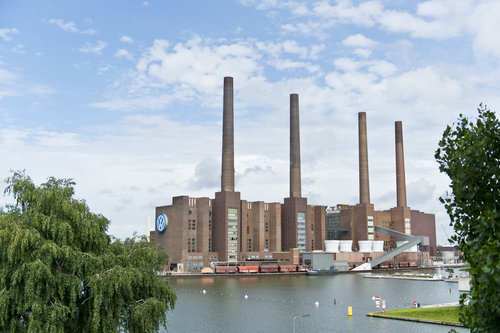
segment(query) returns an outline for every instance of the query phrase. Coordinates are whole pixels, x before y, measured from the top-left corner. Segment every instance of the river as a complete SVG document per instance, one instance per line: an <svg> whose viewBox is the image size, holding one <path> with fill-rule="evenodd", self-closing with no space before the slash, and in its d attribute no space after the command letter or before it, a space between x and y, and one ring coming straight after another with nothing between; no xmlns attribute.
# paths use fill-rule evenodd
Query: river
<svg viewBox="0 0 500 333"><path fill-rule="evenodd" d="M386 301L387 310L412 307L414 300L422 305L453 302L459 299L458 284L442 281L419 281L363 278L368 274L382 274L375 273L341 274L333 276L283 276L215 277L172 279L171 283L177 295L178 299L175 309L167 314L168 329L161 332L198 332L202 333L221 332L293 332L293 316L302 316L296 318L296 332L449 332L453 327L367 317L366 313L376 311L372 296L379 296ZM350 319L347 314L348 306L352 306L353 314ZM426 273L445 273L438 270L433 271L425 270ZM455 328L457 332L468 332L463 328Z"/></svg>

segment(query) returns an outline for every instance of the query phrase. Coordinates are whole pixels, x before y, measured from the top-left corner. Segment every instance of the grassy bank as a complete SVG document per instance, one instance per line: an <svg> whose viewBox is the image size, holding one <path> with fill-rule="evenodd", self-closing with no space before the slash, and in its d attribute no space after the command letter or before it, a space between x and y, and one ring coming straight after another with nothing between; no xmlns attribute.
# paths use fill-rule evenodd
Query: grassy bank
<svg viewBox="0 0 500 333"><path fill-rule="evenodd" d="M418 320L443 323L459 324L459 310L457 306L453 306L451 307L421 308L416 308L396 310L388 311L384 313L377 312L372 315L382 317L397 317L403 319L410 319Z"/></svg>

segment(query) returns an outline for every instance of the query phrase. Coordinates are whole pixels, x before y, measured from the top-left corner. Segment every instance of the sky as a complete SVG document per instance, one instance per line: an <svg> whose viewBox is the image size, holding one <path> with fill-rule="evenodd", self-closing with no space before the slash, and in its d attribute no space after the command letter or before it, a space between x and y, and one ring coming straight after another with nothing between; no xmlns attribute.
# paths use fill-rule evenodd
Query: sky
<svg viewBox="0 0 500 333"><path fill-rule="evenodd" d="M500 1L437 0L425 1L328 1L229 0L207 1L111 1L1 0L0 5L0 179L7 179L13 170L24 170L38 185L51 176L75 180L77 199L84 199L92 211L110 218L109 234L122 238L145 233L149 217L152 229L156 206L169 205L174 196L211 197L219 190L222 131L222 87L224 75L234 77L234 101L236 189L246 201L282 202L289 193L289 93L299 93L302 173L302 193L312 205L358 204L357 112L367 112L370 190L371 200L377 210L396 206L394 121L401 120L403 127L408 205L413 209L435 214L438 244L446 244L453 231L439 198L449 191L449 178L440 172L433 156L445 128L455 122L460 114L475 118L480 102L497 111L499 106L500 47ZM0 207L12 202L12 198L3 194L6 184L1 182Z"/></svg>

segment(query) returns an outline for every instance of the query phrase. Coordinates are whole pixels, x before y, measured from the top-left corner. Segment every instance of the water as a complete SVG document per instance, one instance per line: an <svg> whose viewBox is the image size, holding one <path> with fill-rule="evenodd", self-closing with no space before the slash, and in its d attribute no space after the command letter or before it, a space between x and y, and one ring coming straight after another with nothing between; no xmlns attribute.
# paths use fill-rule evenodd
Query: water
<svg viewBox="0 0 500 333"><path fill-rule="evenodd" d="M363 278L364 275L378 273L360 273L358 274L341 274L334 276L313 277L303 276L241 277L237 278L207 277L196 279L172 279L171 282L178 297L178 301L175 310L167 314L169 332L292 332L294 316L310 313L310 317L297 317L296 322L296 332L330 332L334 331L351 332L448 332L453 327L367 317L366 313L376 311L372 296L380 296L386 300L387 310L412 307L414 300L422 305L453 302L459 299L458 284L441 281L417 281ZM347 316L347 306L353 306L353 318ZM464 329L455 328L459 332L468 332ZM317 307L314 302L320 302Z"/></svg>

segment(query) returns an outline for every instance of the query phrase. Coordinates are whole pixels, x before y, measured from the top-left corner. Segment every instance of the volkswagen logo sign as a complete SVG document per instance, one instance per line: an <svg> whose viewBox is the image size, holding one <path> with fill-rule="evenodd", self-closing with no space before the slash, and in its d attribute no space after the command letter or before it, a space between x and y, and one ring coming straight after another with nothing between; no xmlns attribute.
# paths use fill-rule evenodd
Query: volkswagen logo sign
<svg viewBox="0 0 500 333"><path fill-rule="evenodd" d="M166 215L164 214L160 214L157 218L156 223L156 227L157 231L161 233L165 231L166 227L168 224L168 219Z"/></svg>

